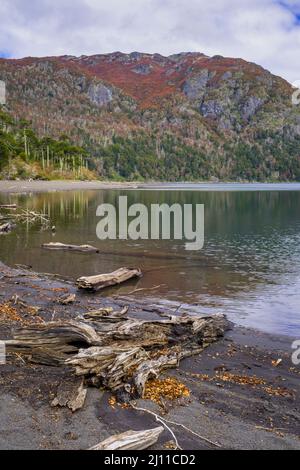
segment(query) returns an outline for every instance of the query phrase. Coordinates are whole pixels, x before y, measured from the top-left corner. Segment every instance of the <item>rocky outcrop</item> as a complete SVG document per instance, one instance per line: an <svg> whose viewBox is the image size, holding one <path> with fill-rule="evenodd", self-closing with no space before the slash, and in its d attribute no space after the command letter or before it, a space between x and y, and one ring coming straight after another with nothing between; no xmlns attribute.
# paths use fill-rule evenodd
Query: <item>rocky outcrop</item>
<svg viewBox="0 0 300 470"><path fill-rule="evenodd" d="M262 107L264 103L263 99L256 96L251 96L246 99L246 102L242 105L241 109L241 113L242 117L245 121L247 121Z"/></svg>
<svg viewBox="0 0 300 470"><path fill-rule="evenodd" d="M113 99L113 95L111 89L102 84L93 83L89 86L88 90L88 94L89 98L93 104L95 104L100 107L104 106L111 102Z"/></svg>
<svg viewBox="0 0 300 470"><path fill-rule="evenodd" d="M207 85L210 78L210 74L208 70L204 69L201 73L189 79L185 82L183 87L183 91L187 97L191 100L201 100L204 96Z"/></svg>
<svg viewBox="0 0 300 470"><path fill-rule="evenodd" d="M145 75L149 75L151 73L152 67L148 64L140 64L133 68L133 72L137 73L135 74Z"/></svg>

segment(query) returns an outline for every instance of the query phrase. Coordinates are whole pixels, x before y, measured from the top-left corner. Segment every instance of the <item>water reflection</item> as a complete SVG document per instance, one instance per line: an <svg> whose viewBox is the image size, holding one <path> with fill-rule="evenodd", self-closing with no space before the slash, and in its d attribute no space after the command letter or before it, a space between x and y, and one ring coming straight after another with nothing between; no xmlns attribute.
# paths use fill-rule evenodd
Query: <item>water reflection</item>
<svg viewBox="0 0 300 470"><path fill-rule="evenodd" d="M280 333L300 334L300 223L299 215L300 191L275 192L217 192L177 191L113 191L83 191L26 195L0 196L0 203L16 203L20 206L49 214L57 231L54 235L49 231L44 233L36 226L20 226L12 234L0 238L0 259L11 265L18 263L31 265L37 271L58 273L69 278L109 271L122 266L139 265L146 274L140 281L118 288L122 294L137 288L149 288L160 285L155 294L173 300L199 304L204 311L224 311L238 323ZM120 195L128 195L128 204L143 203L148 207L153 203L205 204L205 248L199 252L185 252L184 241L132 241L128 240L99 242L96 237L96 207L102 203L117 204ZM69 243L92 243L100 248L100 255L88 255L64 253L51 253L41 250L40 245L51 240Z"/></svg>

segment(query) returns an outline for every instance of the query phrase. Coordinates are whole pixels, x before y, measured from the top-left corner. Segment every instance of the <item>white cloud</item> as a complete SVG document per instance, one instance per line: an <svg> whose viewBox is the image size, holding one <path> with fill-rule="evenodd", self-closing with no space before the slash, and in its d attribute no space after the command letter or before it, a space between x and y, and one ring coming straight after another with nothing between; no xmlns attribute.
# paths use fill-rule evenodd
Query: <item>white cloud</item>
<svg viewBox="0 0 300 470"><path fill-rule="evenodd" d="M293 82L300 78L300 64L298 60L300 48L300 20L296 17L300 12L299 0L214 0L210 2L206 0L112 0L108 2L104 0L29 0L1 0L0 7L1 26L0 33L0 51L13 57L56 55L66 54L77 55L102 53L116 51L131 52L135 50L147 52L159 52L165 55L183 51L200 51L209 55L220 54L233 57L240 57L260 64L277 74Z"/></svg>

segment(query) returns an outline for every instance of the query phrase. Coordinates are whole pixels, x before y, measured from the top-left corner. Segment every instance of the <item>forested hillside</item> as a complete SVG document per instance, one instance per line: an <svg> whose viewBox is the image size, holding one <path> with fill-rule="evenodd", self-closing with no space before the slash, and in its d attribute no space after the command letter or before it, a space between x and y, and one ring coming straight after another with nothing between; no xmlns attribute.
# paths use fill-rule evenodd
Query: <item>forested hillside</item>
<svg viewBox="0 0 300 470"><path fill-rule="evenodd" d="M73 57L69 56L12 60L0 59L0 80L5 81L7 90L7 104L1 119L1 177L70 177L83 178L90 177L133 180L160 180L181 181L185 180L280 181L300 181L300 107L292 105L292 86L259 66L240 59L231 59L218 56L210 57L196 53L186 53L167 57L137 53L127 54L115 53L104 55Z"/></svg>
<svg viewBox="0 0 300 470"><path fill-rule="evenodd" d="M34 178L38 179L65 178L86 179L94 176L88 169L88 154L84 149L71 143L67 136L61 136L59 140L48 137L38 138L26 120L15 121L7 112L0 108L0 171L3 177L8 179L21 178Z"/></svg>

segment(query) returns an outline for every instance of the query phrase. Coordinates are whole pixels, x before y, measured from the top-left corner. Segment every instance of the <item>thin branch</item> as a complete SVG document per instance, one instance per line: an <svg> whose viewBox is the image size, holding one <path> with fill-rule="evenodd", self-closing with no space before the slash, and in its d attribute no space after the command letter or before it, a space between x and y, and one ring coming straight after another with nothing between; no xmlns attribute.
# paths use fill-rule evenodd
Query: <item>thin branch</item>
<svg viewBox="0 0 300 470"><path fill-rule="evenodd" d="M184 425L180 423L175 422L165 419L153 412L144 408L140 408L135 406L131 404L132 408L138 411L146 412L146 413L150 414L155 417L157 421L161 422L169 431L173 436L175 440L176 445L178 446L178 443L176 438L174 434L166 424L166 423L177 426L181 427L190 433L209 444L219 448L221 448L221 445L212 441L207 438L204 437L199 434L188 428ZM180 446L176 448L180 449Z"/></svg>
<svg viewBox="0 0 300 470"><path fill-rule="evenodd" d="M179 445L178 441L174 433L171 429L166 423L167 422L169 422L157 414L146 409L137 407L131 404L131 407L136 410L148 413L155 417L156 421L161 423L172 436L174 440L176 446L176 450L182 450L182 449Z"/></svg>
<svg viewBox="0 0 300 470"><path fill-rule="evenodd" d="M130 295L137 293L137 292L146 291L151 291L159 289L161 287L165 286L165 284L160 284L162 285L158 285L151 288L139 288L132 291L128 293L125 294Z"/></svg>

